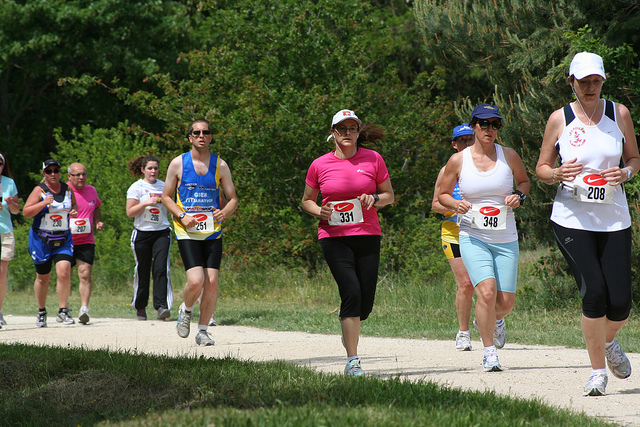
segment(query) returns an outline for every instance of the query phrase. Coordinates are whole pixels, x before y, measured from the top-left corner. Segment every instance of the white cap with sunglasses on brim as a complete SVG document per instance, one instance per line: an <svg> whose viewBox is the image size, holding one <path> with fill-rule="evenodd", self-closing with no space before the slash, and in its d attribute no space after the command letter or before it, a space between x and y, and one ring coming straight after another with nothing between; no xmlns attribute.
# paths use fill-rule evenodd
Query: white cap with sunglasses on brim
<svg viewBox="0 0 640 427"><path fill-rule="evenodd" d="M44 162L43 161L42 171L46 170L48 166L58 166L60 169L61 165L58 161L51 159L49 159Z"/></svg>
<svg viewBox="0 0 640 427"><path fill-rule="evenodd" d="M569 70L569 77L573 75L576 79L580 80L590 75L598 75L606 79L605 72L602 59L599 55L587 52L580 52L574 56L571 62Z"/></svg>
<svg viewBox="0 0 640 427"><path fill-rule="evenodd" d="M362 123L362 122L356 115L354 111L345 109L337 112L333 117L331 126L332 128L343 121L349 119L355 120L358 124L359 127ZM328 136L327 141L328 141L334 136L332 134Z"/></svg>

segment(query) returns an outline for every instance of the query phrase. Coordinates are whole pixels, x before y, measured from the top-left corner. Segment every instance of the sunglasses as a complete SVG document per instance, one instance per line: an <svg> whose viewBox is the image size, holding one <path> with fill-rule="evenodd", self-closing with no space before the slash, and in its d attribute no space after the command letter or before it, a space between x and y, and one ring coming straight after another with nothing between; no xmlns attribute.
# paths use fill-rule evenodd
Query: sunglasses
<svg viewBox="0 0 640 427"><path fill-rule="evenodd" d="M81 172L83 173L79 173L73 174L74 173L69 173L70 176L75 177L87 176L87 172Z"/></svg>
<svg viewBox="0 0 640 427"><path fill-rule="evenodd" d="M198 130L194 130L193 132L192 130L192 135L195 136L200 136L201 134L201 132L204 136L212 134L210 130L201 130L203 131Z"/></svg>
<svg viewBox="0 0 640 427"><path fill-rule="evenodd" d="M501 129L502 125L502 122L498 120L492 121L486 120L488 119L482 119L484 120L479 120L476 122L480 125L481 129L488 129L490 125L494 128L493 129L497 130Z"/></svg>
<svg viewBox="0 0 640 427"><path fill-rule="evenodd" d="M5 164L2 162L0 162L0 166L3 166Z"/></svg>
<svg viewBox="0 0 640 427"><path fill-rule="evenodd" d="M60 169L46 169L45 168L44 173L48 175L60 173Z"/></svg>

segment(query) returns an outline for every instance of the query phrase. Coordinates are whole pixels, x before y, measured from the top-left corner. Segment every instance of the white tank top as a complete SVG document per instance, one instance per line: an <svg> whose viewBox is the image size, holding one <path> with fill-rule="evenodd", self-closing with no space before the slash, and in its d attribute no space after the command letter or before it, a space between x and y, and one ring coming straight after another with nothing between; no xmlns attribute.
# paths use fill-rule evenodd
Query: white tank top
<svg viewBox="0 0 640 427"><path fill-rule="evenodd" d="M613 102L605 101L605 112L597 125L588 126L582 123L578 118L570 105L564 107L565 127L562 134L555 145L560 157L561 162L577 158L577 162L583 164L583 172L599 174L600 170L620 165L624 141L624 135L616 123L615 106ZM573 199L573 182L564 182L559 185L552 209L551 220L562 227L581 230L606 232L623 230L630 227L630 218L626 196L623 189L620 185L614 187L613 200L611 204L581 202Z"/></svg>
<svg viewBox="0 0 640 427"><path fill-rule="evenodd" d="M472 209L482 206L504 206L505 197L513 193L513 173L504 156L502 146L495 144L497 156L496 164L490 171L479 171L473 163L470 147L463 150L463 160L458 182L462 198L473 205ZM468 213L462 216L459 235L473 237L488 243L510 243L518 239L513 210L507 206L506 211L506 228L502 230L483 230L472 227L472 214Z"/></svg>

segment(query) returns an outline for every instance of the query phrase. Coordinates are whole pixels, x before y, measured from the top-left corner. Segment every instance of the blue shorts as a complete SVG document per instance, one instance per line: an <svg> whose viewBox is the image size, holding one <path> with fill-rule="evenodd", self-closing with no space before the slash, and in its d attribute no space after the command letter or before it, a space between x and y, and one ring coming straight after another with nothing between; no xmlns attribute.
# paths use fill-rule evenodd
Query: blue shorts
<svg viewBox="0 0 640 427"><path fill-rule="evenodd" d="M50 263L53 258L57 258L58 255L68 256L70 260L73 259L74 248L71 233L68 234L65 244L57 248L50 248L35 231L30 227L29 233L28 246L29 252L33 260L36 265Z"/></svg>
<svg viewBox="0 0 640 427"><path fill-rule="evenodd" d="M487 243L475 238L467 236L460 236L460 250L465 267L474 286L483 281L492 278L496 280L498 291L510 293L515 293L517 288L517 271L519 255L519 246L517 241L506 243Z"/></svg>

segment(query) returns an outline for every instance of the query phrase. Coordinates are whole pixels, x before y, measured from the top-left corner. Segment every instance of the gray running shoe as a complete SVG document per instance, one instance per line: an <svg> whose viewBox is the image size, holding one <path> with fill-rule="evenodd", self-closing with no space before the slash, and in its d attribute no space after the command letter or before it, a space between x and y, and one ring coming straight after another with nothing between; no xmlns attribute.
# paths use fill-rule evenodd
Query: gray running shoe
<svg viewBox="0 0 640 427"><path fill-rule="evenodd" d="M583 396L604 396L606 387L608 382L608 378L606 374L593 374L589 379L586 386L585 385Z"/></svg>
<svg viewBox="0 0 640 427"><path fill-rule="evenodd" d="M197 335L196 333L195 339L196 343L201 346L212 346L215 344L214 340L210 337L207 331L202 330L198 330Z"/></svg>
<svg viewBox="0 0 640 427"><path fill-rule="evenodd" d="M361 364L359 358L356 358L349 362L347 362L345 366L344 373L347 376L353 376L355 377L360 376L364 376L365 374L361 367Z"/></svg>
<svg viewBox="0 0 640 427"><path fill-rule="evenodd" d="M7 325L7 324L3 316L2 312L0 312L0 326Z"/></svg>
<svg viewBox="0 0 640 427"><path fill-rule="evenodd" d="M62 323L65 325L70 325L75 324L74 320L71 316L68 310L64 310L60 312L59 312L56 318L57 323Z"/></svg>
<svg viewBox="0 0 640 427"><path fill-rule="evenodd" d="M456 348L457 350L466 351L471 351L472 349L471 343L470 340L470 335L469 331L465 332L458 331L457 335L456 336Z"/></svg>
<svg viewBox="0 0 640 427"><path fill-rule="evenodd" d="M632 371L630 362L627 356L621 349L618 343L614 340L612 345L604 350L608 367L615 377L622 379L628 378L631 374Z"/></svg>
<svg viewBox="0 0 640 427"><path fill-rule="evenodd" d="M143 309L136 309L136 315L138 320L141 321L146 321L147 319L146 309L142 308Z"/></svg>
<svg viewBox="0 0 640 427"><path fill-rule="evenodd" d="M165 307L160 307L157 311L157 319L160 320L164 320L169 318L171 314L169 309L168 309Z"/></svg>
<svg viewBox="0 0 640 427"><path fill-rule="evenodd" d="M505 324L504 320L501 326L495 325L494 330L493 342L496 348L499 349L503 348L506 342Z"/></svg>
<svg viewBox="0 0 640 427"><path fill-rule="evenodd" d="M213 313L209 321L208 326L217 326L217 323L215 319L214 320L214 316Z"/></svg>
<svg viewBox="0 0 640 427"><path fill-rule="evenodd" d="M498 359L497 351L493 351L488 354L485 353L483 360L483 367L485 372L498 372L502 371L501 365Z"/></svg>
<svg viewBox="0 0 640 427"><path fill-rule="evenodd" d="M41 312L39 311L37 316L36 325L38 327L46 327L47 325L47 312L45 311Z"/></svg>
<svg viewBox="0 0 640 427"><path fill-rule="evenodd" d="M183 338L188 338L190 331L190 325L192 313L187 311L183 302L180 306L176 328L178 335Z"/></svg>
<svg viewBox="0 0 640 427"><path fill-rule="evenodd" d="M79 317L79 323L83 324L87 324L89 321L90 319L88 306L87 308L83 307L81 307Z"/></svg>

